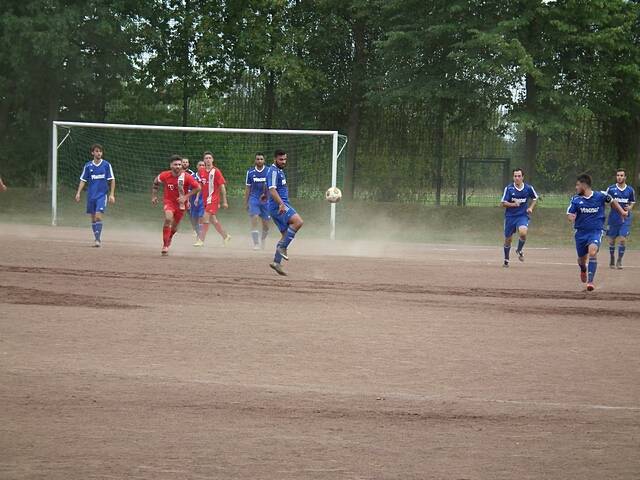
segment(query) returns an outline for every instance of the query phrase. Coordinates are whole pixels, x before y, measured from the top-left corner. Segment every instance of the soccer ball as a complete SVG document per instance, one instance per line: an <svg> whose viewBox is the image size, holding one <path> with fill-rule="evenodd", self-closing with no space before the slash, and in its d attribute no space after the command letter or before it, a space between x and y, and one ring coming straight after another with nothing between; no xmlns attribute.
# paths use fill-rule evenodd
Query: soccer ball
<svg viewBox="0 0 640 480"><path fill-rule="evenodd" d="M331 203L335 203L339 202L342 196L342 193L340 189L336 187L331 187L326 191L325 196L326 200Z"/></svg>

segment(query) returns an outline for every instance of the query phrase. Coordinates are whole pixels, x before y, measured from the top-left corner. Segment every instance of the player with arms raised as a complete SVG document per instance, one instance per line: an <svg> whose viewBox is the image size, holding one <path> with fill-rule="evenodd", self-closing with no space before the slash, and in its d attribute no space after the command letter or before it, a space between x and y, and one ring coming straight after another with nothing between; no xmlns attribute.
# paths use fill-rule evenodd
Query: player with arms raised
<svg viewBox="0 0 640 480"><path fill-rule="evenodd" d="M111 164L106 160L102 158L104 150L102 146L98 144L94 144L89 148L93 159L86 163L83 169L75 197L75 201L79 203L81 193L86 184L87 187L87 202L86 213L91 215L92 229L94 236L96 248L101 246L102 218L107 206L107 202L112 204L115 203L115 178Z"/></svg>
<svg viewBox="0 0 640 480"><path fill-rule="evenodd" d="M607 192L592 191L592 178L585 173L577 177L576 186L576 194L572 199L567 210L568 219L574 224L576 249L580 271L580 278L583 283L587 282L587 291L595 290L594 279L597 268L597 255L600 245L603 232L605 217L605 204L610 203L612 208L618 212L622 218L626 218L628 214Z"/></svg>
<svg viewBox="0 0 640 480"><path fill-rule="evenodd" d="M534 209L537 202L538 196L533 186L525 183L522 169L517 168L512 171L513 175L513 183L505 188L501 201L501 205L505 208L504 233L504 267L509 267L509 259L512 240L512 236L517 232L519 236L518 246L516 252L520 261L524 261L523 247L526 241L530 216ZM532 203L527 204L530 198Z"/></svg>
<svg viewBox="0 0 640 480"><path fill-rule="evenodd" d="M205 211L200 224L199 233L199 237L194 245L199 247L203 246L211 221L213 223L216 230L222 238L225 246L229 243L231 237L223 228L216 215L220 205L225 209L228 209L227 197L224 177L221 171L213 165L214 161L214 157L211 152L205 151L203 155L204 167L199 169L198 174L199 181L202 185L202 193L201 198L203 199Z"/></svg>
<svg viewBox="0 0 640 480"><path fill-rule="evenodd" d="M164 214L165 218L163 228L163 246L161 251L162 255L167 255L171 241L186 210L186 206L190 197L197 194L201 188L199 183L190 175L183 170L182 163L182 158L178 155L174 155L170 157L170 170L161 172L153 181L151 202L155 206L158 202L158 193L159 185L163 183L164 189Z"/></svg>
<svg viewBox="0 0 640 480"><path fill-rule="evenodd" d="M301 217L289 203L288 194L288 188L284 171L287 161L287 155L285 151L280 149L275 151L274 158L274 164L270 166L267 172L267 186L269 190L270 197L268 202L269 212L272 218L282 235L281 240L277 243L274 261L269 266L281 275L286 275L281 264L282 259L289 260L287 249L297 233L303 225L303 220Z"/></svg>
<svg viewBox="0 0 640 480"><path fill-rule="evenodd" d="M268 193L266 183L267 169L263 152L255 154L254 166L247 171L245 186L245 194L244 198L246 207L251 220L251 234L254 246L254 250L258 250L260 245L264 248L269 229L269 224L270 216L268 208ZM262 235L258 230L258 225L260 219L262 222Z"/></svg>
<svg viewBox="0 0 640 480"><path fill-rule="evenodd" d="M616 184L612 185L608 188L607 193L614 199L616 199L621 207L628 212L628 216L624 219L613 208L610 212L608 219L608 224L607 235L609 244L610 260L610 268L614 268L623 269L622 262L626 247L626 240L630 233L631 223L631 214L635 201L635 193L633 188L626 184L626 171L619 168L616 172ZM616 239L619 243L618 248L618 258L616 263L615 256Z"/></svg>

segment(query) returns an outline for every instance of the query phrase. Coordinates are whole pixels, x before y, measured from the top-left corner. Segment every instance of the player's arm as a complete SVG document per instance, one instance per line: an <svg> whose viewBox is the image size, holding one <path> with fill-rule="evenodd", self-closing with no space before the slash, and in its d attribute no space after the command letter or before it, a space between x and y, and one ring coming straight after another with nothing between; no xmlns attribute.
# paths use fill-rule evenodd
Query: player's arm
<svg viewBox="0 0 640 480"><path fill-rule="evenodd" d="M270 186L269 188L269 192L271 196L276 203L278 203L279 207L278 212L283 214L286 210L286 206L282 200L278 192L277 191L276 186Z"/></svg>
<svg viewBox="0 0 640 480"><path fill-rule="evenodd" d="M504 191L503 195L501 199L501 206L504 208L511 208L518 207L518 204L514 202L509 202L507 199L507 188L505 188Z"/></svg>
<svg viewBox="0 0 640 480"><path fill-rule="evenodd" d="M626 218L629 214L629 212L622 207L620 205L616 199L612 199L610 200L611 206L611 208L615 210L619 213L622 218Z"/></svg>
<svg viewBox="0 0 640 480"><path fill-rule="evenodd" d="M188 193L182 196L181 197L181 201L186 202L191 196L196 195L200 192L201 188L200 184L194 181L196 183L189 185L191 189Z"/></svg>
<svg viewBox="0 0 640 480"><path fill-rule="evenodd" d="M226 185L224 183L220 185L221 194L221 198L222 202L221 203L222 207L226 209L228 208L227 195L226 189Z"/></svg>
<svg viewBox="0 0 640 480"><path fill-rule="evenodd" d="M248 203L250 191L249 172L248 170L246 176L245 185L244 200L245 208L248 209Z"/></svg>
<svg viewBox="0 0 640 480"><path fill-rule="evenodd" d="M527 213L531 214L535 208L537 204L538 199L536 196L531 202L528 208L527 209Z"/></svg>
<svg viewBox="0 0 640 480"><path fill-rule="evenodd" d="M577 206L572 200L570 203L566 213L567 215L568 220L573 224L575 222L577 211Z"/></svg>
<svg viewBox="0 0 640 480"><path fill-rule="evenodd" d="M114 176L112 167L109 165L110 176L109 180L110 186L110 190L109 197L108 199L109 203L114 204L115 202L115 176Z"/></svg>
<svg viewBox="0 0 640 480"><path fill-rule="evenodd" d="M157 205L158 201L158 192L160 183L159 176L155 176L152 187L151 198L151 202L153 205Z"/></svg>
<svg viewBox="0 0 640 480"><path fill-rule="evenodd" d="M85 166L82 173L75 197L75 201L78 202L80 201L80 195L86 184L88 180L87 179L87 167Z"/></svg>
<svg viewBox="0 0 640 480"><path fill-rule="evenodd" d="M5 191L7 190L7 186L3 183L1 176L0 179L0 191Z"/></svg>

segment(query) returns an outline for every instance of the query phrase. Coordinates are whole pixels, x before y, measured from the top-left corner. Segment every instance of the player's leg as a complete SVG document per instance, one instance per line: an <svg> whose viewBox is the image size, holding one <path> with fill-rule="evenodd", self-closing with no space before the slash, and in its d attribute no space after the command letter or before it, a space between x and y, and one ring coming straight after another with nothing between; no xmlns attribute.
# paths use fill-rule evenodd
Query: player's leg
<svg viewBox="0 0 640 480"><path fill-rule="evenodd" d="M100 248L101 242L101 235L103 226L102 217L102 213L99 211L92 215L92 223L95 241L95 246Z"/></svg>
<svg viewBox="0 0 640 480"><path fill-rule="evenodd" d="M528 230L528 226L522 225L518 225L518 233L519 237L518 244L516 251L519 260L522 262L524 261L523 248L525 244L527 236Z"/></svg>
<svg viewBox="0 0 640 480"><path fill-rule="evenodd" d="M250 210L249 214L250 216L251 230L251 234L253 245L254 250L259 249L260 243L260 233L258 229L259 223L259 215Z"/></svg>
<svg viewBox="0 0 640 480"><path fill-rule="evenodd" d="M173 213L173 217L171 225L171 230L169 242L170 243L174 236L177 232L178 227L185 213L185 210L178 210L174 212Z"/></svg>
<svg viewBox="0 0 640 480"><path fill-rule="evenodd" d="M597 268L597 254L599 249L599 245L594 243L590 243L588 247L588 256L587 277L588 275L587 284L587 290L590 291L594 290L594 286L593 284Z"/></svg>
<svg viewBox="0 0 640 480"><path fill-rule="evenodd" d="M578 258L577 262L580 270L580 279L582 283L587 283L587 272L588 250L588 242L582 238L576 235L575 239L577 256Z"/></svg>
<svg viewBox="0 0 640 480"><path fill-rule="evenodd" d="M503 267L509 267L510 253L511 246L512 242L512 237L516 229L513 220L509 218L505 218L504 225L504 243L503 248L504 256Z"/></svg>
<svg viewBox="0 0 640 480"><path fill-rule="evenodd" d="M607 238L609 247L610 259L609 265L613 270L615 267L615 254L616 240L619 234L618 231L618 227L614 225L608 225Z"/></svg>
<svg viewBox="0 0 640 480"><path fill-rule="evenodd" d="M203 246L209 228L210 222L210 213L205 210L204 214L200 219L199 236L199 240L194 243L194 246Z"/></svg>
<svg viewBox="0 0 640 480"><path fill-rule="evenodd" d="M174 213L172 209L165 207L164 213L163 234L163 241L162 254L165 255L167 254L171 240L171 232L172 230Z"/></svg>
<svg viewBox="0 0 640 480"><path fill-rule="evenodd" d="M304 223L302 217L291 208L286 214L287 225L287 229L282 232L282 237L277 246L277 251L283 259L288 260L288 255L287 251L288 247L295 237L297 233L302 227Z"/></svg>
<svg viewBox="0 0 640 480"><path fill-rule="evenodd" d="M269 226L270 216L266 216L266 218L262 217L261 216L262 223L262 227L261 242L260 244L262 249L266 248L265 247L266 241L269 231Z"/></svg>
<svg viewBox="0 0 640 480"><path fill-rule="evenodd" d="M618 256L616 264L616 269L621 269L623 268L622 264L622 260L624 256L626 249L626 243L629 233L629 229L621 229L620 234L618 238Z"/></svg>
<svg viewBox="0 0 640 480"><path fill-rule="evenodd" d="M276 207L271 213L271 217L274 223L278 229L281 233L281 238L276 247L276 249L273 262L270 265L271 268L275 270L279 274L285 276L286 274L282 267L281 263L283 258L280 252L280 243L284 240L288 226L286 217L286 213L280 214Z"/></svg>
<svg viewBox="0 0 640 480"><path fill-rule="evenodd" d="M218 217L215 214L211 215L211 222L213 223L214 227L218 233L219 233L222 238L224 242L224 245L227 245L231 239L231 236L226 232L217 218Z"/></svg>

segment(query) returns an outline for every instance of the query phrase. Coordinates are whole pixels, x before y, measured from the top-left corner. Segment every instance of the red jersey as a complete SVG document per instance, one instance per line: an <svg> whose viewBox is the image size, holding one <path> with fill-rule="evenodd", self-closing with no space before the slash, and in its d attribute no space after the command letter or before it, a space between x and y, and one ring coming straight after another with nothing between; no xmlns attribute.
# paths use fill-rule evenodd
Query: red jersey
<svg viewBox="0 0 640 480"><path fill-rule="evenodd" d="M182 195L186 195L191 189L198 188L199 186L198 182L189 174L183 172L176 177L171 170L160 172L157 178L157 182L164 184L164 203L178 205L179 189L182 189Z"/></svg>
<svg viewBox="0 0 640 480"><path fill-rule="evenodd" d="M220 189L226 182L221 171L214 166L208 173L205 168L200 168L198 171L198 175L200 182L202 185L202 197L205 201L205 205L218 205L220 201Z"/></svg>

